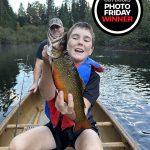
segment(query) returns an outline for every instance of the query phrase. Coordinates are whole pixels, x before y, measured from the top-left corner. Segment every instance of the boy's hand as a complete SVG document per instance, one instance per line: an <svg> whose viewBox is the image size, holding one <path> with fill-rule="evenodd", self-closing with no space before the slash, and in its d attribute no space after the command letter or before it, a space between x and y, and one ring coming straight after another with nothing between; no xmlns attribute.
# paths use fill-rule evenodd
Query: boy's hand
<svg viewBox="0 0 150 150"><path fill-rule="evenodd" d="M68 102L67 104L64 100L64 95L63 91L60 91L58 94L57 98L56 99L55 105L58 111L62 112L61 113L66 115L73 120L75 120L75 116L74 107L73 98L72 94L69 93L68 96Z"/></svg>

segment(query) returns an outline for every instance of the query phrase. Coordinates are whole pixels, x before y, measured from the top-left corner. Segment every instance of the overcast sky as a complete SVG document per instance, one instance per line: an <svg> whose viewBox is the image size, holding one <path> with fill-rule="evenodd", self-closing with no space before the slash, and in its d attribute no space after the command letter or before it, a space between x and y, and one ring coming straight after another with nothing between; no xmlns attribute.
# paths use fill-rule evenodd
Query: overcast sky
<svg viewBox="0 0 150 150"><path fill-rule="evenodd" d="M19 6L20 6L20 2L22 2L24 8L26 9L27 7L28 2L32 3L36 1L38 0L35 0L8 0L9 2L9 3L13 9L14 12L18 12ZM54 0L54 2L56 6L60 6L63 0ZM42 4L46 4L46 1L48 0L39 0L38 1ZM91 6L94 0L85 0L88 1L90 4Z"/></svg>

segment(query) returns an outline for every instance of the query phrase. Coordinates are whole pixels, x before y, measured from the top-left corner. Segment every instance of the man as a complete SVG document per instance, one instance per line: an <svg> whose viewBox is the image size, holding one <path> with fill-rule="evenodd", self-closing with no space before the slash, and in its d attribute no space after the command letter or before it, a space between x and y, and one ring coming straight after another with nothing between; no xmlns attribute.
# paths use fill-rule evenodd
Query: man
<svg viewBox="0 0 150 150"><path fill-rule="evenodd" d="M31 85L30 92L36 93L35 92L37 91L38 87L38 83L42 73L42 66L43 62L42 57L42 52L44 48L45 45L47 45L47 39L45 39L40 45L38 49L36 59L34 71L34 74L32 86ZM52 18L49 22L49 31L53 39L55 39L59 37L64 33L64 29L62 21L58 18Z"/></svg>

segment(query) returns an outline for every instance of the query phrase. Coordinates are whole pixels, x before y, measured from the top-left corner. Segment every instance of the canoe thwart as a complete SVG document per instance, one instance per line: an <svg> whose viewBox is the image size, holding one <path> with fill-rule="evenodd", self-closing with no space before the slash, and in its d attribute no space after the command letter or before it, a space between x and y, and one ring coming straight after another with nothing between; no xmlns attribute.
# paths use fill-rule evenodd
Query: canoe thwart
<svg viewBox="0 0 150 150"><path fill-rule="evenodd" d="M96 122L96 126L113 126L112 122Z"/></svg>
<svg viewBox="0 0 150 150"><path fill-rule="evenodd" d="M0 147L0 150L9 150L8 147Z"/></svg>
<svg viewBox="0 0 150 150"><path fill-rule="evenodd" d="M104 148L111 148L124 147L125 149L126 145L122 142L105 142L107 143L102 143Z"/></svg>
<svg viewBox="0 0 150 150"><path fill-rule="evenodd" d="M24 129L26 127L32 127L30 126L34 127L33 126L35 127L40 125L27 124L17 124L17 127L16 124L8 124L6 127L6 129L14 129L15 128L20 129Z"/></svg>
<svg viewBox="0 0 150 150"><path fill-rule="evenodd" d="M16 124L8 124L6 127L6 129L13 129L17 127L18 128L18 129L22 129L29 126L34 126L35 127L40 125L36 124L17 124L17 125L16 127ZM111 122L96 122L96 126L113 126Z"/></svg>

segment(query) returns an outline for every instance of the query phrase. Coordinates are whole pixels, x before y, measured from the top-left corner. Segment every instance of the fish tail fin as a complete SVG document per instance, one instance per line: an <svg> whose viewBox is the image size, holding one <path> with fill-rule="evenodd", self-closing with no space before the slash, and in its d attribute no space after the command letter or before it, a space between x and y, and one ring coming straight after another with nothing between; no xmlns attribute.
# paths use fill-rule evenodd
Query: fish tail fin
<svg viewBox="0 0 150 150"><path fill-rule="evenodd" d="M81 129L87 129L91 128L91 126L89 122L86 117L85 115L84 121L83 119L81 122L77 122L76 121L74 130L77 131Z"/></svg>

